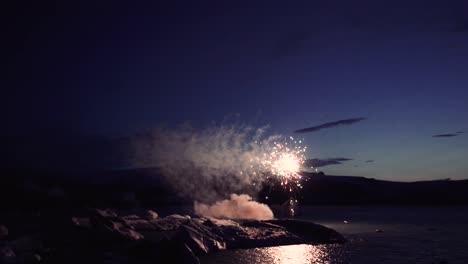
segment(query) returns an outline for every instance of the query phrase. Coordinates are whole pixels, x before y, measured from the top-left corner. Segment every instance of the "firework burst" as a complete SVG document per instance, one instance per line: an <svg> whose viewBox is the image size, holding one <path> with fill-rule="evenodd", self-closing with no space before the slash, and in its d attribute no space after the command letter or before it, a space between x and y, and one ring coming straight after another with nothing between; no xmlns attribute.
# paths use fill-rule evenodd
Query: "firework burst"
<svg viewBox="0 0 468 264"><path fill-rule="evenodd" d="M261 161L263 166L264 171L267 171L266 176L269 179L277 179L283 187L291 193L302 187L301 182L301 176L299 173L305 160L305 154L307 147L301 145L302 141L297 141L290 137L289 140L285 140L281 143L275 142L268 153L264 153L264 159Z"/></svg>
<svg viewBox="0 0 468 264"><path fill-rule="evenodd" d="M291 193L290 197L295 197L295 192L301 188L301 179L300 170L304 164L306 147L301 146L302 141L279 135L267 135L264 127L256 129L247 126L231 125L220 125L198 130L190 127L183 127L174 130L168 129L160 129L135 140L134 144L136 156L132 159L135 167L158 167L171 185L183 196L189 197L195 200L208 202L218 199L224 199L226 194L235 193L257 193L265 187L264 183L271 183L270 187L277 186Z"/></svg>
<svg viewBox="0 0 468 264"><path fill-rule="evenodd" d="M296 197L297 192L302 188L300 171L305 160L305 153L308 147L301 146L302 140L296 141L292 136L288 140L284 140L282 143L274 142L271 148L267 153L264 153L262 163L264 171L267 171L262 175L266 175L266 179L270 180L274 183L279 181L282 188L289 192L289 198L286 205L290 216L294 216L298 201ZM267 195L264 199L268 199Z"/></svg>

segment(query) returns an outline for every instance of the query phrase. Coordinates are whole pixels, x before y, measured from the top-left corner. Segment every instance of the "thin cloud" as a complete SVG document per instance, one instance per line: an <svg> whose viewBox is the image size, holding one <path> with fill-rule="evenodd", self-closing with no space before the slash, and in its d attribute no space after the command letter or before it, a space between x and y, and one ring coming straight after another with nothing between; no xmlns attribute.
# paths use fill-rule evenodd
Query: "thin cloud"
<svg viewBox="0 0 468 264"><path fill-rule="evenodd" d="M300 129L293 132L297 133L302 133L315 132L320 130L334 127L339 126L345 125L349 125L368 119L366 118L361 117L357 118L345 119L332 122L325 123L320 125L306 128Z"/></svg>
<svg viewBox="0 0 468 264"><path fill-rule="evenodd" d="M460 133L455 133L457 134L440 134L434 135L431 137L438 138L444 138L451 137L455 137L460 135Z"/></svg>
<svg viewBox="0 0 468 264"><path fill-rule="evenodd" d="M318 167L322 167L332 165L339 165L343 163L344 162L352 160L353 159L347 158L337 158L319 159L315 158L313 159L309 159L305 160L304 165L304 167L313 167L317 168Z"/></svg>
<svg viewBox="0 0 468 264"><path fill-rule="evenodd" d="M376 160L366 160L365 163L372 163Z"/></svg>
<svg viewBox="0 0 468 264"><path fill-rule="evenodd" d="M461 134L465 133L465 131L457 131L456 134Z"/></svg>

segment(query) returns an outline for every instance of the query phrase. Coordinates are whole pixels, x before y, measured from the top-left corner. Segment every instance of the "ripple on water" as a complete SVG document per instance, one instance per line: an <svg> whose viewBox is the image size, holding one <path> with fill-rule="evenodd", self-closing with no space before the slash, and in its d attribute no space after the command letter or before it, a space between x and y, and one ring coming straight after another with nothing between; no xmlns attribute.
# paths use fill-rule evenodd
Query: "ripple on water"
<svg viewBox="0 0 468 264"><path fill-rule="evenodd" d="M225 251L221 253L206 256L201 259L201 263L250 263L261 264L265 263L280 264L293 264L327 263L331 264L346 263L344 253L343 245L310 245L302 244L300 245L294 245L271 247Z"/></svg>

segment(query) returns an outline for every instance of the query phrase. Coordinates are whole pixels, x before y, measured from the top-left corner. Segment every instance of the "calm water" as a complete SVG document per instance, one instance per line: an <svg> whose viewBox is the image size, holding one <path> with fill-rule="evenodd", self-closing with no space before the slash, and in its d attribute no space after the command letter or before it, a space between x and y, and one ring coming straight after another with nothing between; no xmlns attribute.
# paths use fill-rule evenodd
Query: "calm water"
<svg viewBox="0 0 468 264"><path fill-rule="evenodd" d="M314 206L301 208L302 214L297 218L311 220L339 231L350 241L344 245L298 245L239 250L224 251L200 258L201 263L328 263L461 263L468 264L468 207L392 207Z"/></svg>

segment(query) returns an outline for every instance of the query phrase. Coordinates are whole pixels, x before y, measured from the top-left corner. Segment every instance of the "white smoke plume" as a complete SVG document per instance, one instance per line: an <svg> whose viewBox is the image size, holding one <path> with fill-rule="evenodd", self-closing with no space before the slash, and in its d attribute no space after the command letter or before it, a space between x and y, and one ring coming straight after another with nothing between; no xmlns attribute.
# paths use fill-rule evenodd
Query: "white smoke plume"
<svg viewBox="0 0 468 264"><path fill-rule="evenodd" d="M174 129L158 129L150 133L140 136L134 141L135 157L132 163L136 167L158 167L169 182L182 196L203 202L211 202L225 199L229 193L247 193L253 195L259 190L265 178L262 172L267 171L264 162L266 156L270 155L275 142L280 136L264 136L265 128L255 129L246 126L230 125L219 125L200 130L185 126Z"/></svg>
<svg viewBox="0 0 468 264"><path fill-rule="evenodd" d="M249 195L243 194L239 195L235 194L231 194L230 199L219 201L212 205L211 206L206 204L195 202L194 207L196 213L203 216L218 218L239 219L268 220L273 219L273 213L267 205L252 201L252 199Z"/></svg>

